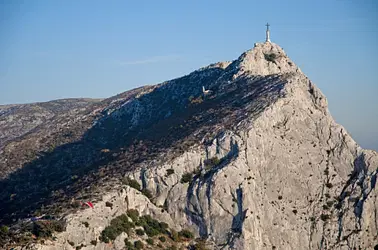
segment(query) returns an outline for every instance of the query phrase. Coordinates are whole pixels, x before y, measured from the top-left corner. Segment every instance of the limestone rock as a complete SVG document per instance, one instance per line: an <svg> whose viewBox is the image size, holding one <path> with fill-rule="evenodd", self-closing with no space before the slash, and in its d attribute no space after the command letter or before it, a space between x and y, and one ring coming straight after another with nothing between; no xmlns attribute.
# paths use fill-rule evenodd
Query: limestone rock
<svg viewBox="0 0 378 250"><path fill-rule="evenodd" d="M166 82L138 93L132 98L119 100L98 119L85 137L88 141L94 140L103 147L108 147L108 155L99 157L100 171L107 176L97 181L103 185L103 196L95 202L95 207L71 213L65 216L68 223L66 231L58 234L55 242L33 245L35 249L70 249L69 241L76 246L84 245L83 249L122 249L122 243L126 235L120 235L112 245L99 242L95 247L90 241L97 240L102 230L109 224L110 220L132 208L165 222L175 230L189 229L198 237L204 238L212 249L351 249L355 248L372 249L377 242L378 229L376 184L378 168L378 153L360 148L343 127L335 123L327 107L327 99L316 86L307 78L278 45L271 43L263 43L244 53L236 61L216 64L200 69L185 77ZM151 192L150 199L136 189L120 184L118 173L138 181L142 189ZM213 94L198 101L202 86L212 89ZM106 206L106 202L112 202L112 208ZM110 164L100 165L106 161ZM88 221L89 227L83 225Z"/></svg>

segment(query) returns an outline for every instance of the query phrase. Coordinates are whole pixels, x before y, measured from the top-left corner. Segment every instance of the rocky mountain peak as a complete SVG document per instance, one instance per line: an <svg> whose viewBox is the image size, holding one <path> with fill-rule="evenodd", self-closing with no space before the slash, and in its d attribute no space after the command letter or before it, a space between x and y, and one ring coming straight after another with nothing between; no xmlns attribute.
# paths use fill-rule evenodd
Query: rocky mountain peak
<svg viewBox="0 0 378 250"><path fill-rule="evenodd" d="M236 76L246 73L254 75L264 75L280 74L292 72L300 72L299 68L290 59L279 45L269 42L263 43L255 43L255 47L243 53L236 61L236 65L239 70L239 72Z"/></svg>
<svg viewBox="0 0 378 250"><path fill-rule="evenodd" d="M0 243L20 249L24 242L34 242L22 249L52 250L57 249L122 249L138 242L143 243L146 249L156 249L158 239L165 248L214 249L349 249L357 248L372 249L377 240L377 201L376 182L378 174L378 153L361 149L348 134L346 130L335 122L328 111L326 97L300 70L277 44L267 42L257 44L234 61L211 64L182 77L151 86L138 88L104 100L65 108L60 114L43 104L29 109L13 107L0 108L0 139L3 146L0 156L0 223L9 225L10 229L0 231ZM43 120L24 126L41 115L41 106L46 110ZM51 228L58 221L50 218L59 218L58 223L65 223L65 227ZM21 121L26 112L30 113L28 121ZM14 120L18 120L16 135ZM165 233L166 241L159 240ZM86 202L93 206L80 206ZM161 227L158 231L150 226Z"/></svg>

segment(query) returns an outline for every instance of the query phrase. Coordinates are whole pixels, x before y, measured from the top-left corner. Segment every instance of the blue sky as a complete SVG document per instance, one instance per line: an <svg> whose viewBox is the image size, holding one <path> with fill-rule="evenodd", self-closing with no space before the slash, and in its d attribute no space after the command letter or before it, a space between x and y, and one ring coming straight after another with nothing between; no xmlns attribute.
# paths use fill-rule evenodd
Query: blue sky
<svg viewBox="0 0 378 250"><path fill-rule="evenodd" d="M0 104L25 103L72 97L108 97L141 85L153 84L181 76L210 63L235 59L244 51L253 47L254 42L263 41L265 34L265 22L271 23L271 40L281 46L303 71L322 91L328 98L330 111L338 123L342 124L363 147L378 149L378 85L377 81L378 35L378 0L358 0L281 1L219 1L176 1L145 1L47 0L1 0L0 7Z"/></svg>

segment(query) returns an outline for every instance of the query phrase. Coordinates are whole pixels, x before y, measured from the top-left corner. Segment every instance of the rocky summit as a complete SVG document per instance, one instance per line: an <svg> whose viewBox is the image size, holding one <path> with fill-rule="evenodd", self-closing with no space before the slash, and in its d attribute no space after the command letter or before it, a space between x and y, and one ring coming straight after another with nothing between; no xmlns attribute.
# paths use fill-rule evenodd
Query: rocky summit
<svg viewBox="0 0 378 250"><path fill-rule="evenodd" d="M345 129L334 121L328 110L326 98L276 43L267 42L257 44L234 61L215 63L182 77L155 85L138 88L104 100L71 99L37 104L0 106L0 225L0 242L4 249L175 249L373 249L378 247L377 189L378 153L358 146Z"/></svg>

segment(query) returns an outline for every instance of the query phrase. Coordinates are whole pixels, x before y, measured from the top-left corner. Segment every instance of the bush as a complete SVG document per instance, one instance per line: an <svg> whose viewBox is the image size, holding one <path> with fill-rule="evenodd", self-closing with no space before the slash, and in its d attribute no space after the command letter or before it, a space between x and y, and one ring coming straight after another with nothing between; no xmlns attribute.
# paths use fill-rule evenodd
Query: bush
<svg viewBox="0 0 378 250"><path fill-rule="evenodd" d="M107 201L106 204L105 202L106 207L110 207L111 209L113 207L113 203Z"/></svg>
<svg viewBox="0 0 378 250"><path fill-rule="evenodd" d="M144 245L140 240L136 241L134 243L135 248L138 249L143 249Z"/></svg>
<svg viewBox="0 0 378 250"><path fill-rule="evenodd" d="M180 241L179 235L178 235L177 231L173 230L171 230L170 236L173 241L178 242Z"/></svg>
<svg viewBox="0 0 378 250"><path fill-rule="evenodd" d="M82 222L82 223L87 229L89 227L89 223L87 222Z"/></svg>
<svg viewBox="0 0 378 250"><path fill-rule="evenodd" d="M174 245L172 245L168 247L167 250L177 250L177 247Z"/></svg>
<svg viewBox="0 0 378 250"><path fill-rule="evenodd" d="M133 244L126 238L124 240L126 249L131 250L135 249L134 248Z"/></svg>
<svg viewBox="0 0 378 250"><path fill-rule="evenodd" d="M111 221L110 225L115 228L119 231L128 233L130 229L135 227L135 225L131 222L129 221L127 216L124 214L121 215L117 217L112 220Z"/></svg>
<svg viewBox="0 0 378 250"><path fill-rule="evenodd" d="M128 210L127 211L127 215L135 222L137 222L139 217L139 213L138 210L134 209L130 209Z"/></svg>
<svg viewBox="0 0 378 250"><path fill-rule="evenodd" d="M152 238L148 238L146 241L149 245L153 245L154 244L154 240Z"/></svg>
<svg viewBox="0 0 378 250"><path fill-rule="evenodd" d="M194 98L190 99L190 103L193 104L200 104L204 101L203 100L202 96L197 97L199 98Z"/></svg>
<svg viewBox="0 0 378 250"><path fill-rule="evenodd" d="M181 231L178 233L179 236L185 238L190 239L194 238L194 235L188 230L185 229Z"/></svg>
<svg viewBox="0 0 378 250"><path fill-rule="evenodd" d="M157 236L155 235L162 234L167 234L167 230L168 226L166 223L162 222L160 222L154 219L149 215L145 215L139 218L138 225L143 226L145 233L150 237Z"/></svg>
<svg viewBox="0 0 378 250"><path fill-rule="evenodd" d="M204 161L204 165L206 169L207 170L211 169L214 166L218 165L221 161L216 157L212 157L212 158L205 160Z"/></svg>
<svg viewBox="0 0 378 250"><path fill-rule="evenodd" d="M106 243L108 243L112 240L115 240L116 238L120 233L114 227L108 226L101 232L100 240Z"/></svg>
<svg viewBox="0 0 378 250"><path fill-rule="evenodd" d="M144 231L141 229L136 229L135 231L137 235L142 236L144 235Z"/></svg>
<svg viewBox="0 0 378 250"><path fill-rule="evenodd" d="M180 181L182 184L191 182L193 177L193 174L191 173L184 173L181 178L181 181Z"/></svg>
<svg viewBox="0 0 378 250"><path fill-rule="evenodd" d="M326 202L327 206L331 208L333 206L334 202L335 201L328 201Z"/></svg>
<svg viewBox="0 0 378 250"><path fill-rule="evenodd" d="M33 223L33 228L32 230L33 234L37 236L38 237L52 237L52 234L55 232L63 232L66 228L66 222L61 220L57 221L51 220L53 221L37 221Z"/></svg>
<svg viewBox="0 0 378 250"><path fill-rule="evenodd" d="M75 201L69 205L73 208L77 208L81 207L81 205L80 201Z"/></svg>
<svg viewBox="0 0 378 250"><path fill-rule="evenodd" d="M100 240L106 243L107 243L112 240L116 240L114 239L123 232L128 233L129 233L130 229L136 227L133 223L129 221L127 215L123 214L111 220L111 221L110 225L105 228L101 233Z"/></svg>
<svg viewBox="0 0 378 250"><path fill-rule="evenodd" d="M166 173L167 171L166 176L170 176L170 175L174 174L174 169L168 169L167 168Z"/></svg>
<svg viewBox="0 0 378 250"><path fill-rule="evenodd" d="M126 185L130 186L131 187L140 191L141 189L141 187L139 183L137 183L139 182L135 180L130 178L131 177L125 177L123 180L123 184Z"/></svg>
<svg viewBox="0 0 378 250"><path fill-rule="evenodd" d="M266 60L270 62L275 62L276 57L277 58L276 54L272 53L268 54L264 54L265 61Z"/></svg>
<svg viewBox="0 0 378 250"><path fill-rule="evenodd" d="M9 228L7 226L3 225L0 227L0 233L4 234L8 234L9 230Z"/></svg>
<svg viewBox="0 0 378 250"><path fill-rule="evenodd" d="M145 232L147 235L147 236L152 237L158 235L160 232L157 230L147 225L146 225L142 228L144 228Z"/></svg>
<svg viewBox="0 0 378 250"><path fill-rule="evenodd" d="M161 242L165 242L166 240L167 239L163 236L160 236L159 239Z"/></svg>
<svg viewBox="0 0 378 250"><path fill-rule="evenodd" d="M92 240L90 243L95 246L97 245L97 240Z"/></svg>
<svg viewBox="0 0 378 250"><path fill-rule="evenodd" d="M333 186L333 184L328 182L327 184L326 182L325 186L328 188L332 188Z"/></svg>
<svg viewBox="0 0 378 250"><path fill-rule="evenodd" d="M168 232L166 231L169 227L167 223L163 222L161 222L160 221L159 226L162 232L164 231L164 233Z"/></svg>
<svg viewBox="0 0 378 250"><path fill-rule="evenodd" d="M193 250L207 250L205 241L203 240L198 241L193 247Z"/></svg>
<svg viewBox="0 0 378 250"><path fill-rule="evenodd" d="M84 244L79 245L81 246L76 246L76 248L74 249L79 250L84 247Z"/></svg>
<svg viewBox="0 0 378 250"><path fill-rule="evenodd" d="M151 191L147 189L143 189L142 192L147 198L151 199L153 196Z"/></svg>
<svg viewBox="0 0 378 250"><path fill-rule="evenodd" d="M328 214L321 214L320 218L322 219L320 220L326 221L331 218L330 217Z"/></svg>

